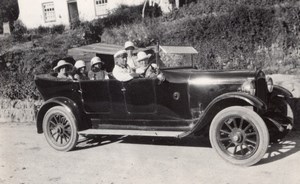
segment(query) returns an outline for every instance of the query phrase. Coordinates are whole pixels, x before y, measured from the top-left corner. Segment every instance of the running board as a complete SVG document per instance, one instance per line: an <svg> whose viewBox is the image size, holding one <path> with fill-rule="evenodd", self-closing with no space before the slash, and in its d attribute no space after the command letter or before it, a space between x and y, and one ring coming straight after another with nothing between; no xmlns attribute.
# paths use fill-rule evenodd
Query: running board
<svg viewBox="0 0 300 184"><path fill-rule="evenodd" d="M90 129L86 130L77 132L80 134L86 135L90 134L91 135L122 135L141 136L147 136L164 137L179 137L180 134L184 133L184 131L153 131L135 130L124 130L106 129Z"/></svg>

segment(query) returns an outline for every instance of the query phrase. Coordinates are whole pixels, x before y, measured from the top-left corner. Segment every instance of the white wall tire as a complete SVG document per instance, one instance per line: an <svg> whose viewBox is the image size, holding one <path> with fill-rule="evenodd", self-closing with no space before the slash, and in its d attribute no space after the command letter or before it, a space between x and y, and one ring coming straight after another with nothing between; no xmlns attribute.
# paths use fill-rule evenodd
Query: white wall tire
<svg viewBox="0 0 300 184"><path fill-rule="evenodd" d="M68 111L64 107L60 106L56 106L51 108L50 108L45 115L43 119L43 131L46 139L50 146L59 151L70 151L76 146L78 138L77 126L76 125L76 120L73 114Z"/></svg>
<svg viewBox="0 0 300 184"><path fill-rule="evenodd" d="M210 126L209 135L211 144L221 158L232 164L242 166L250 166L260 161L266 152L269 144L269 133L264 121L258 114L251 110L244 107L238 106L233 106L222 110L215 116Z"/></svg>

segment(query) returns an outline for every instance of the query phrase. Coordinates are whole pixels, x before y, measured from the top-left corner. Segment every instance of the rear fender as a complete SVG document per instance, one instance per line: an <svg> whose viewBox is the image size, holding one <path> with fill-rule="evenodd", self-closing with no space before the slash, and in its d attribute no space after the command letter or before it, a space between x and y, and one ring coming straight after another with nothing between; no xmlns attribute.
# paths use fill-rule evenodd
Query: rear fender
<svg viewBox="0 0 300 184"><path fill-rule="evenodd" d="M47 111L51 108L55 106L62 106L68 110L68 111L74 115L77 121L76 122L77 128L78 126L78 124L82 117L81 116L80 110L77 104L72 100L68 98L64 97L56 97L48 100L42 105L38 112L37 117L37 132L39 133L43 133L42 127L43 119Z"/></svg>
<svg viewBox="0 0 300 184"><path fill-rule="evenodd" d="M263 114L267 109L267 107L265 103L256 97L248 94L247 93L237 92L231 92L219 96L212 101L206 108L201 117L197 120L195 125L192 130L181 135L181 137L183 137L189 135L193 133L197 134L203 131L205 132L209 126L212 120L216 115L219 112L225 108L232 106L248 106L253 107L253 110L257 112L259 114Z"/></svg>

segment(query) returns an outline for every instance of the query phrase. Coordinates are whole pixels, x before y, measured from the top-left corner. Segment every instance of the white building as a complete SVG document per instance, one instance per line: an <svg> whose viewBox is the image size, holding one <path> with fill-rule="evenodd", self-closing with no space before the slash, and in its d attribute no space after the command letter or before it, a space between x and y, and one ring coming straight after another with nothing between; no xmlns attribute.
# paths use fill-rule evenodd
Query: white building
<svg viewBox="0 0 300 184"><path fill-rule="evenodd" d="M108 13L122 4L131 6L132 5L138 5L143 4L146 0L18 0L19 6L19 19L24 23L27 28L36 28L39 26L50 26L62 24L69 26L71 21L72 22L75 20L88 21L106 16ZM170 5L169 0L150 0L150 4L157 3L161 8L163 12L168 12L175 6L171 4ZM177 4L178 0L176 0Z"/></svg>

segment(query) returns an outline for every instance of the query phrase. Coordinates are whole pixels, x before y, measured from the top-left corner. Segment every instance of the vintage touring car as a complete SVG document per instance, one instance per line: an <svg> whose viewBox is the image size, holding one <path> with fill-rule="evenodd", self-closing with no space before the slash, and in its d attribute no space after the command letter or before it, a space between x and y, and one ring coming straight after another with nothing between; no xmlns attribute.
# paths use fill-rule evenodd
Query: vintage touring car
<svg viewBox="0 0 300 184"><path fill-rule="evenodd" d="M293 115L287 101L293 96L289 91L279 86L273 85L272 79L266 76L262 70L250 71L202 71L193 66L193 55L198 53L193 47L160 46L153 60L159 65L162 78L135 78L126 82L122 82L115 79L77 81L73 80L61 80L50 74L36 75L35 82L37 87L45 101L39 110L37 117L37 131L44 134L48 143L55 149L61 151L69 151L76 146L79 134L93 134L174 137L181 138L192 135L209 135L211 145L222 158L233 164L243 166L250 166L261 160L267 149L270 142L282 139L293 128ZM113 53L121 48L99 43L94 49L83 47L79 49L87 53L95 52L105 63L107 72L111 72L114 66ZM78 54L78 48L70 52Z"/></svg>

